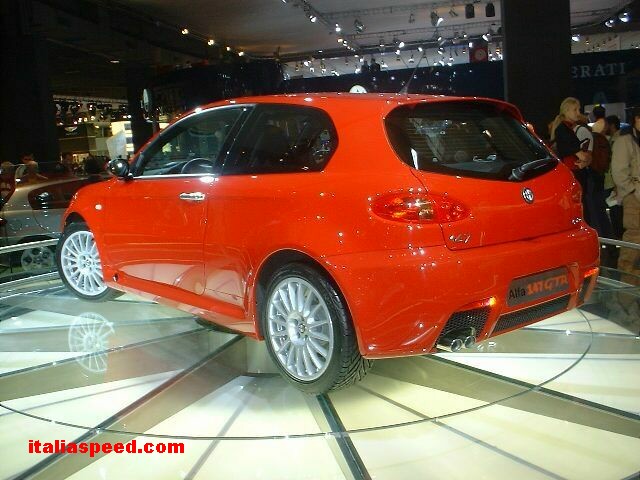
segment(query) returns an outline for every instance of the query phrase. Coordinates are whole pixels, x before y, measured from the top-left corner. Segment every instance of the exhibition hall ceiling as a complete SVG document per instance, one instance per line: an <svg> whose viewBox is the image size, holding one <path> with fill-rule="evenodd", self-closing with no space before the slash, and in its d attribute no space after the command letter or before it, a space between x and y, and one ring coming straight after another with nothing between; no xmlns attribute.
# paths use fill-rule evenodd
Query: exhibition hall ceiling
<svg viewBox="0 0 640 480"><path fill-rule="evenodd" d="M352 73L356 67L355 53L379 56L384 52L388 69L405 68L423 56L422 64L436 64L437 38L442 36L446 43L446 58L455 63L469 61L464 50L464 37L477 38L488 33L494 35L489 46L499 59L501 16L501 0L453 0L422 3L409 0L65 0L33 0L34 30L43 34L50 43L49 53L53 91L58 94L121 97L125 95L125 70L134 65L161 71L203 62L215 63L226 50L252 58L278 58L285 66L285 74L292 76L318 76L335 72L339 74ZM583 34L579 43L573 44L573 53L630 48L640 44L640 0L571 0L571 23L574 30ZM619 20L619 15L628 10L632 14L628 23ZM617 19L614 28L606 28L602 23L612 17ZM400 42L406 42L401 52L396 54ZM310 68L312 57L318 64L316 69ZM466 18L471 5L474 18ZM424 46L423 55L417 52Z"/></svg>
<svg viewBox="0 0 640 480"><path fill-rule="evenodd" d="M180 28L188 28L191 34L209 38L252 56L273 56L277 54L287 59L297 55L342 48L337 41L340 36L356 49L383 43L387 45L395 41L416 42L432 39L436 32L446 38L453 38L455 34L482 35L490 29L496 31L500 26L500 1L456 0L420 3L404 0L156 0L117 0L122 4ZM632 2L617 0L571 0L571 22L574 27L600 24L609 17L617 14ZM474 18L466 18L465 6L473 4ZM443 19L437 27L433 27L432 11ZM487 4L493 5L495 16L487 16ZM341 32L334 31L336 23L340 26ZM309 19L314 16L318 18L313 24Z"/></svg>

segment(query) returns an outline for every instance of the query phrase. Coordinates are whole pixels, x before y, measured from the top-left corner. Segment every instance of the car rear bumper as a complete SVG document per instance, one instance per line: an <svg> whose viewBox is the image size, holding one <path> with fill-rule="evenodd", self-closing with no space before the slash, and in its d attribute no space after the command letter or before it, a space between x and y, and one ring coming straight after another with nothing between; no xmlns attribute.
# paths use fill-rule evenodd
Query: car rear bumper
<svg viewBox="0 0 640 480"><path fill-rule="evenodd" d="M588 298L595 284L599 259L599 246L596 232L584 225L578 229L532 239L453 252L444 246L340 255L326 258L325 263L345 297L354 321L361 353L368 358L376 358L422 354L432 351L440 335L461 323L476 322L478 340L509 331L578 306ZM566 267L568 284L565 289L514 305L507 300L513 279Z"/></svg>

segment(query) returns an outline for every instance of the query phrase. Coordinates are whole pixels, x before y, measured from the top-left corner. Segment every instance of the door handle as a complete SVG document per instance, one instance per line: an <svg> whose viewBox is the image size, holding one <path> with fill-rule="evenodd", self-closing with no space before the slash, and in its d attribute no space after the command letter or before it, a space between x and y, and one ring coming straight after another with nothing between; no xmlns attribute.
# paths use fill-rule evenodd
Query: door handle
<svg viewBox="0 0 640 480"><path fill-rule="evenodd" d="M205 200L205 194L201 192L191 192L189 193L181 193L178 197L182 200L193 202L200 202Z"/></svg>

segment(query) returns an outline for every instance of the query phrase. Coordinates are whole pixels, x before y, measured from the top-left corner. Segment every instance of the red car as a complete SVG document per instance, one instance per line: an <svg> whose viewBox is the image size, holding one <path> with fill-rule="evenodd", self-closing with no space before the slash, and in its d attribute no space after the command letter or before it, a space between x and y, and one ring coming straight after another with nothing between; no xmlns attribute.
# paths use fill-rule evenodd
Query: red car
<svg viewBox="0 0 640 480"><path fill-rule="evenodd" d="M578 306L591 294L598 272L599 251L597 235L583 222L579 188L569 170L528 130L518 110L508 103L487 99L378 94L299 94L223 101L188 113L147 143L129 164L118 159L109 166L117 178L82 189L67 210L57 256L61 279L82 299L104 300L125 291L153 298L255 338L265 339L271 356L284 376L305 392L318 393L348 385L363 377L375 358L424 354L440 349L455 350Z"/></svg>

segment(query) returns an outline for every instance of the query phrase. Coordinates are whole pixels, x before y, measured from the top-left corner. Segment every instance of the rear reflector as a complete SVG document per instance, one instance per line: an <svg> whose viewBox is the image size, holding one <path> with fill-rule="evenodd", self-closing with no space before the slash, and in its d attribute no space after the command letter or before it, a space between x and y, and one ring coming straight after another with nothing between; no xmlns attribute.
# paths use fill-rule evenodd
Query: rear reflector
<svg viewBox="0 0 640 480"><path fill-rule="evenodd" d="M385 219L409 223L449 223L464 219L469 215L469 211L463 204L445 196L434 194L423 194L400 193L385 195L375 200L372 207L373 213Z"/></svg>

